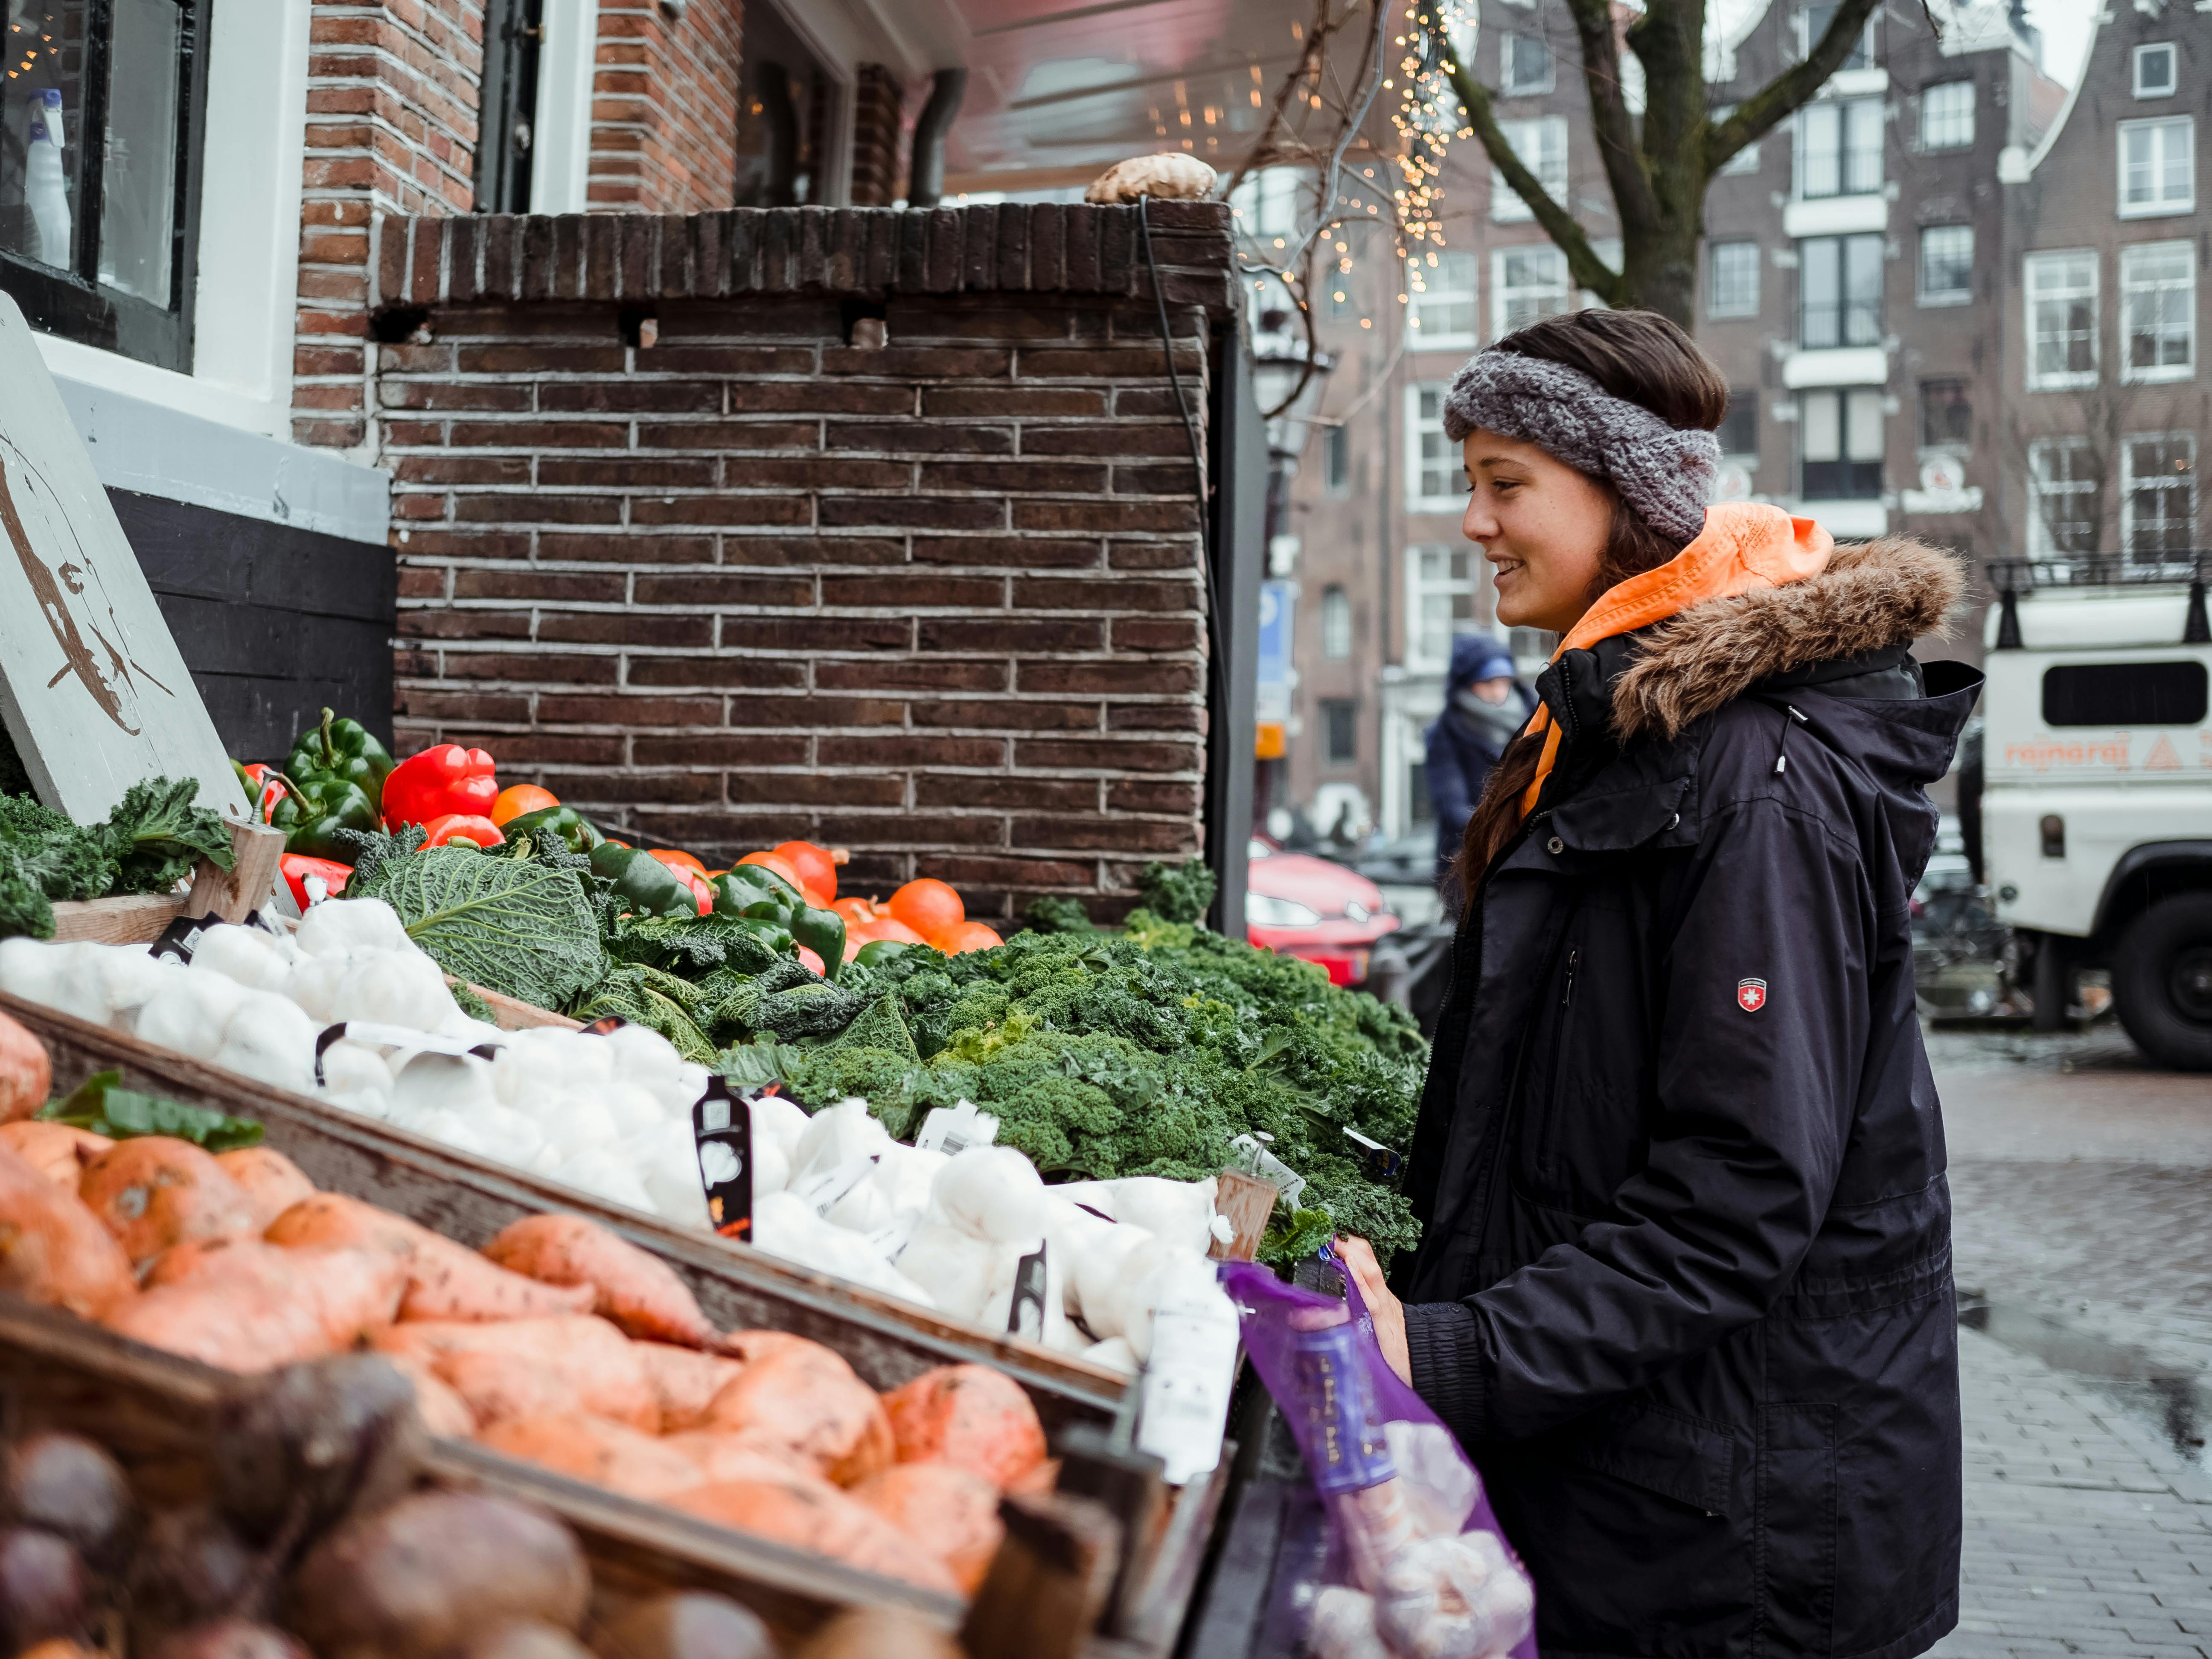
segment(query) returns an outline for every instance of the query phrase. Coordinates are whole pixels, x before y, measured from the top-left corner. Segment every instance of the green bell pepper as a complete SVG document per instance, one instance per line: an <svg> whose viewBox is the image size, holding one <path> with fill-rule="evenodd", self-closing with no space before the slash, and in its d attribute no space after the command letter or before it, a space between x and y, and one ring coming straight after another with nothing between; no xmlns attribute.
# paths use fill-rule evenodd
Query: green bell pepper
<svg viewBox="0 0 2212 1659"><path fill-rule="evenodd" d="M758 865L737 865L714 879L716 912L726 915L754 917L789 926L798 913L805 908L804 896L773 872Z"/></svg>
<svg viewBox="0 0 2212 1659"><path fill-rule="evenodd" d="M285 833L288 853L351 865L356 850L337 841L335 832L345 829L374 835L383 828L376 805L360 786L333 773L323 772L300 781L288 774L279 775L286 792L271 810L270 823Z"/></svg>
<svg viewBox="0 0 2212 1659"><path fill-rule="evenodd" d="M854 958L856 962L872 968L891 961L915 947L909 942L893 939L876 939L863 945Z"/></svg>
<svg viewBox="0 0 2212 1659"><path fill-rule="evenodd" d="M842 966L847 930L844 918L832 910L814 908L802 904L787 925L796 943L814 951L823 961L824 978L835 981Z"/></svg>
<svg viewBox="0 0 2212 1659"><path fill-rule="evenodd" d="M593 823L571 806L556 805L516 816L501 827L505 841L510 847L522 842L541 830L557 832L571 851L586 854L604 843L605 838Z"/></svg>
<svg viewBox="0 0 2212 1659"><path fill-rule="evenodd" d="M392 757L367 728L353 719L334 719L332 709L324 708L319 725L298 735L285 763L286 775L302 786L318 775L333 775L354 784L380 809L385 780L397 765Z"/></svg>
<svg viewBox="0 0 2212 1659"><path fill-rule="evenodd" d="M589 853L592 873L612 882L616 894L626 902L631 913L638 915L697 916L697 902L692 889L663 863L641 850L604 841Z"/></svg>

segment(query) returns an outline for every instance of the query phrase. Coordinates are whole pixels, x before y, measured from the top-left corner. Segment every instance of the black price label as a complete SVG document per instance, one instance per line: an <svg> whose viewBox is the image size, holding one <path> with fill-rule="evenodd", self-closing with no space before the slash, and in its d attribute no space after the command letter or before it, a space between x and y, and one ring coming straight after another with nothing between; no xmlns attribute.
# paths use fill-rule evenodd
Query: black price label
<svg viewBox="0 0 2212 1659"><path fill-rule="evenodd" d="M733 1096L726 1079L713 1076L691 1110L696 1152L710 1224L720 1237L750 1243L753 1202L753 1165L750 1092Z"/></svg>
<svg viewBox="0 0 2212 1659"><path fill-rule="evenodd" d="M203 934L218 921L212 915L191 918L179 917L172 921L149 949L154 960L169 962L179 966L188 966Z"/></svg>
<svg viewBox="0 0 2212 1659"><path fill-rule="evenodd" d="M590 1035L609 1035L629 1023L618 1015L610 1013L597 1018L581 1027L581 1033Z"/></svg>
<svg viewBox="0 0 2212 1659"><path fill-rule="evenodd" d="M1038 1343L1043 1341L1048 1284L1047 1245L1041 1242L1038 1249L1020 1258L1015 1273L1007 1326L1008 1334Z"/></svg>

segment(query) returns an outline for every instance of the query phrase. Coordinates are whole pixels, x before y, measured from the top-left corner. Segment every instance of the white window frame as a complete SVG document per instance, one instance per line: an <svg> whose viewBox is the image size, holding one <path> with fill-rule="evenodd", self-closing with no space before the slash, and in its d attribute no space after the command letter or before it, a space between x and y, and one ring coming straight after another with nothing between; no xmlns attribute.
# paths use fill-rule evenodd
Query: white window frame
<svg viewBox="0 0 2212 1659"><path fill-rule="evenodd" d="M1759 143L1754 141L1742 147L1719 171L1717 176L1735 176L1756 173L1759 166ZM1717 126L1729 118L1738 106L1731 103L1715 106L1709 116L1710 122Z"/></svg>
<svg viewBox="0 0 2212 1659"><path fill-rule="evenodd" d="M1504 96L1540 95L1553 93L1556 85L1556 54L1552 52L1549 42L1538 33L1509 31L1501 35L1499 59L1499 95ZM1522 82L1513 75L1513 43L1520 39L1530 41L1544 50L1547 70L1540 82Z"/></svg>
<svg viewBox="0 0 2212 1659"><path fill-rule="evenodd" d="M2127 385L2182 381L2195 378L2195 288L2197 246L2191 240L2124 244L2119 254L2120 312L2120 380ZM2174 292L2183 295L2181 334L2185 347L2185 362L2138 368L2132 363L2134 330L2133 310L2138 298L2161 295ZM2149 278L2140 274L2142 266L2160 257L2179 262L2179 277Z"/></svg>
<svg viewBox="0 0 2212 1659"><path fill-rule="evenodd" d="M1887 181L1886 156L1887 118L1884 100L1878 97L1821 100L1801 108L1797 114L1794 152L1795 195L1798 200L1832 200L1881 195ZM1832 117L1837 126L1834 162L1838 188L1814 195L1806 188L1807 168L1811 158L1810 125ZM1862 125L1863 113L1870 110L1875 137L1871 150L1875 173L1871 181L1851 179L1851 156L1868 153L1863 147L1855 149L1850 142L1854 127Z"/></svg>
<svg viewBox="0 0 2212 1659"><path fill-rule="evenodd" d="M2022 283L2026 305L2024 368L2027 390L2033 392L2081 388L2097 385L2100 369L2100 259L2094 249L2040 250L2026 257ZM2043 301L2063 302L2081 299L2087 300L2090 366L2087 370L2061 370L2045 374L2039 371L2037 307ZM2076 285L2051 295L2039 294L2037 284L2038 268L2063 260L2081 261L2087 274L2087 286Z"/></svg>
<svg viewBox="0 0 2212 1659"><path fill-rule="evenodd" d="M1331 660L1344 660L1351 658L1352 645L1352 623L1351 601L1344 586L1333 582L1323 588L1318 611L1320 622L1320 641L1322 658Z"/></svg>
<svg viewBox="0 0 2212 1659"><path fill-rule="evenodd" d="M2185 491L2188 505L2185 520L2187 529L2183 549L2160 550L2158 559L2145 562L2163 563L2180 552L2195 547L2198 540L2198 519L2201 505L2197 498L2194 467L2197 448L2196 434L2187 431L2125 433L2121 441L2120 513L2121 547L2124 557L2136 562L2136 498L2138 489ZM2137 443L2177 441L2185 447L2189 459L2186 474L2177 477L2160 474L2150 479L2137 481L2133 471Z"/></svg>
<svg viewBox="0 0 2212 1659"><path fill-rule="evenodd" d="M2089 440L2081 437L2061 437L2036 441L2029 445L2026 483L2027 491L2028 550L2031 558L2049 561L2094 556L2100 527L2094 522L2090 525L2090 547L2086 550L2062 550L2053 538L2044 503L2048 496L2094 495L2097 490L2096 478L2051 482L2050 459L2060 452L2089 452Z"/></svg>
<svg viewBox="0 0 2212 1659"><path fill-rule="evenodd" d="M1544 116L1521 120L1504 120L1497 124L1517 157L1535 176L1540 185L1556 202L1565 207L1570 173L1568 123L1564 116ZM1534 212L1506 183L1500 169L1492 167L1491 220L1499 222L1533 221Z"/></svg>
<svg viewBox="0 0 2212 1659"><path fill-rule="evenodd" d="M2177 44L2170 41L2143 44L2134 48L2131 61L2131 89L2133 97L2138 100L2172 97L2179 92L2179 62ZM2145 90L2143 70L2147 58L2163 53L2167 64L2166 83L2163 89Z"/></svg>
<svg viewBox="0 0 2212 1659"><path fill-rule="evenodd" d="M2116 123L2116 155L2117 160L2116 212L2122 220L2191 214L2195 210L2193 116L2179 114ZM2151 134L2154 155L2149 166L2154 178L2164 173L2168 159L2164 151L2172 140L2166 135L2179 133L2186 160L2185 195L2178 198L2163 198L2161 185L2154 185L2150 199L2134 204L2129 200L2130 138L2140 131Z"/></svg>
<svg viewBox="0 0 2212 1659"><path fill-rule="evenodd" d="M1925 88L1921 94L1919 140L1922 151L1940 152L1972 147L1975 138L1977 88L1972 79L1942 82ZM1934 101L1940 94L1953 95L1964 93L1964 112L1945 109L1936 119ZM1939 118L1947 135L1963 119L1963 133L1956 137L1946 136L1939 140L1932 134Z"/></svg>
<svg viewBox="0 0 2212 1659"><path fill-rule="evenodd" d="M1970 304L1973 296L1972 285L1974 231L1972 225L1938 224L1923 227L1919 234L1919 246L1917 257L1916 282L1917 304L1923 308L1952 307ZM1937 234L1963 233L1966 241L1966 285L1958 289L1931 290L1928 286L1929 237Z"/></svg>
<svg viewBox="0 0 2212 1659"><path fill-rule="evenodd" d="M1796 60L1802 63L1808 58L1813 47L1817 42L1810 28L1810 7L1801 6L1790 20ZM1854 56L1863 56L1869 67L1876 64L1875 25L1882 9L1878 6L1864 21L1860 46Z"/></svg>
<svg viewBox="0 0 2212 1659"><path fill-rule="evenodd" d="M1470 628L1475 623L1474 598L1480 583L1480 553L1474 544L1462 541L1456 544L1425 543L1409 545L1406 551L1405 577L1406 630L1405 665L1410 672L1442 673L1448 670L1452 639L1462 622ZM1426 602L1434 598L1447 603L1441 633L1442 651L1432 654L1426 650L1429 629L1425 627ZM1431 554L1443 558L1447 574L1441 580L1431 581L1422 568ZM1455 580L1448 573L1453 557L1464 557L1468 574L1463 581ZM1464 617L1452 616L1450 602L1464 595L1468 602Z"/></svg>
<svg viewBox="0 0 2212 1659"><path fill-rule="evenodd" d="M1574 291L1564 252L1550 243L1530 243L1492 249L1492 339L1496 340L1514 331L1507 323L1512 304L1517 296L1557 294L1560 303L1539 315L1552 315L1574 308ZM1506 280L1508 260L1514 256L1532 255L1555 261L1557 283L1510 286Z"/></svg>
<svg viewBox="0 0 2212 1659"><path fill-rule="evenodd" d="M1480 317L1479 307L1479 262L1475 253L1449 249L1409 258L1408 348L1414 350L1473 350L1480 344ZM1445 307L1464 307L1464 329L1437 325ZM1445 280L1448 272L1464 274L1465 287L1451 286ZM1425 261L1432 256L1437 262L1432 270Z"/></svg>
<svg viewBox="0 0 2212 1659"><path fill-rule="evenodd" d="M1444 434L1440 415L1447 382L1415 383L1406 387L1406 501L1408 513L1458 515L1463 512L1463 464L1456 447ZM1423 410L1424 398L1434 397L1434 412ZM1429 494L1428 484L1441 480L1441 493Z"/></svg>
<svg viewBox="0 0 2212 1659"><path fill-rule="evenodd" d="M1708 242L1707 317L1715 319L1757 318L1759 313L1761 250L1758 242L1737 239ZM1735 303L1724 307L1721 276L1722 254L1725 251L1732 256L1732 264L1747 258L1749 280L1747 296L1735 296Z"/></svg>
<svg viewBox="0 0 2212 1659"><path fill-rule="evenodd" d="M1353 471L1350 430L1343 425L1324 427L1322 434L1322 451L1320 471L1324 494L1332 498L1342 498L1350 493ZM1342 462L1342 477L1331 477L1332 459Z"/></svg>

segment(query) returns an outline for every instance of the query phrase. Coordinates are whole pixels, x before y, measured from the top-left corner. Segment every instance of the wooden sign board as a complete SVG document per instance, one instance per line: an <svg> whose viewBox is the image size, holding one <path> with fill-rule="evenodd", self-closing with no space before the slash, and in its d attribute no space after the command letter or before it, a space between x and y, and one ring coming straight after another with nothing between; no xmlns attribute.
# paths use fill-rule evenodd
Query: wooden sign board
<svg viewBox="0 0 2212 1659"><path fill-rule="evenodd" d="M82 823L103 821L132 784L158 775L199 780L198 804L243 821L248 805L215 728L17 304L0 293L0 716L41 800Z"/></svg>

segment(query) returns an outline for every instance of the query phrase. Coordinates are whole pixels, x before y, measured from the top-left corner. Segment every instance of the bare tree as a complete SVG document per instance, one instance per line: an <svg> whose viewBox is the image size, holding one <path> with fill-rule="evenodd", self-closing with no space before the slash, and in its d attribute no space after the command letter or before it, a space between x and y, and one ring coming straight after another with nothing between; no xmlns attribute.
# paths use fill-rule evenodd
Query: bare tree
<svg viewBox="0 0 2212 1659"><path fill-rule="evenodd" d="M2027 529L2040 525L2047 545L2061 556L2128 556L2136 550L2126 546L2123 494L2130 477L2126 462L2127 446L2193 428L2202 423L2172 392L2121 383L2110 373L2100 373L2095 381L2055 396L2044 392L2030 404L2011 403L2002 431L2010 468L2027 485ZM2009 528L2010 504L2000 502L1997 514ZM2021 417L2023 406L2039 416L2032 424Z"/></svg>

